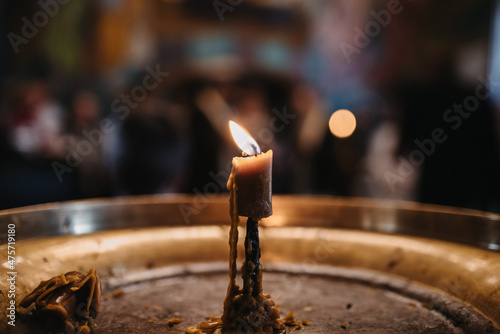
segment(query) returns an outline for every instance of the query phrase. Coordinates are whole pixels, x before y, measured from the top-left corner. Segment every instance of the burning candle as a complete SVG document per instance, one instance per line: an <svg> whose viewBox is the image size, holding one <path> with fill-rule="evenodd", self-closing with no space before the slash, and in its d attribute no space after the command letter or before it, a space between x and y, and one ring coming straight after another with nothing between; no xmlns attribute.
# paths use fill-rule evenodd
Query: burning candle
<svg viewBox="0 0 500 334"><path fill-rule="evenodd" d="M230 255L229 260L229 275L230 279L224 304L223 317L213 317L209 320L201 323L195 328L188 328L191 332L211 333L217 328L222 328L223 333L241 332L246 333L266 333L284 330L284 325L279 319L280 315L270 295L262 295L262 266L260 262L261 253L259 241L258 222L261 218L269 217L272 213L271 188L272 150L262 153L257 143L247 131L235 123L231 121L230 126L231 132L236 143L243 150L243 157L234 157L232 169L227 186L230 191L230 204L231 226L229 234ZM248 216L245 243L245 259L242 268L243 289L236 284L238 230L239 216Z"/></svg>
<svg viewBox="0 0 500 334"><path fill-rule="evenodd" d="M272 160L273 154L272 150L262 154L257 142L241 127L234 122L230 121L230 129L236 143L242 150L246 156L233 158L232 174L227 185L229 190L234 190L235 194L236 213L240 216L248 217L255 221L272 215L271 181L272 183Z"/></svg>
<svg viewBox="0 0 500 334"><path fill-rule="evenodd" d="M233 158L232 172L228 181L228 188L230 192L230 212L232 220L229 239L230 250L229 269L230 280L224 305L224 312L221 319L221 326L227 331L231 332L243 324L248 327L249 332L267 332L284 329L283 325L279 320L279 312L269 295L265 296L262 293L262 266L259 261L261 255L259 242L258 221L272 214L271 190L272 150L262 153L256 141L241 127L230 121L230 127L234 140L246 156ZM245 261L242 266L243 290L236 283L236 268L238 233L239 216L248 216L245 243ZM261 320L257 322L253 318L257 315Z"/></svg>

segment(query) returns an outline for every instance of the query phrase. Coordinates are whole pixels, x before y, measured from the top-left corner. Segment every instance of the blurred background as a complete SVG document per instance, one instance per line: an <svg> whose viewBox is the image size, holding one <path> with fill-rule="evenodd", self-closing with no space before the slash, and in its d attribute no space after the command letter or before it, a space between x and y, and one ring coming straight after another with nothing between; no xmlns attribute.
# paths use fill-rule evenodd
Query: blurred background
<svg viewBox="0 0 500 334"><path fill-rule="evenodd" d="M263 150L274 149L273 193L278 194L320 194L400 199L500 212L499 104L500 100L500 4L492 0L441 1L317 0L27 0L0 2L1 45L0 62L0 209L64 200L125 195L167 193L223 194L232 156L241 154L229 135L228 120L235 120L253 135ZM336 114L340 108L351 111Z"/></svg>

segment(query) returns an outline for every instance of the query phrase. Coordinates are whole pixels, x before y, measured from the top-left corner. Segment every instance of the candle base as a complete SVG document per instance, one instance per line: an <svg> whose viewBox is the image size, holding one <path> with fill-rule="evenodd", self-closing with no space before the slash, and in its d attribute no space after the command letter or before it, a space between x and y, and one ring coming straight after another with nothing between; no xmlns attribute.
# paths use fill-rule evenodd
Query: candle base
<svg viewBox="0 0 500 334"><path fill-rule="evenodd" d="M258 221L248 217L245 241L245 260L242 267L243 288L238 290L230 302L229 312L224 315L222 323L222 333L266 333L279 332L284 329L283 323L279 321L280 316L279 312L270 296L262 294L262 271L263 267L260 263L261 252L260 247L258 227ZM203 325L198 327L203 329Z"/></svg>

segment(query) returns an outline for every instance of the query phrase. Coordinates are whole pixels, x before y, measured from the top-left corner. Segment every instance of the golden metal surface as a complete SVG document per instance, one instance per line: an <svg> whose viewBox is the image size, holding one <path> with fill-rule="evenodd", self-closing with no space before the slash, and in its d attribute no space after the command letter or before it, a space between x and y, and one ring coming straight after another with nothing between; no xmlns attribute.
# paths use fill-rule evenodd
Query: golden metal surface
<svg viewBox="0 0 500 334"><path fill-rule="evenodd" d="M354 198L347 199L324 196L273 196L274 215L263 220L261 225L270 226L301 226L349 229L424 237L461 243L500 252L500 215L472 210L421 204L409 202ZM228 194L217 196L204 196L174 195L126 197L111 199L102 199L46 204L22 208L0 211L0 226L5 226L10 223L16 223L16 233L20 239L58 235L84 234L96 231L135 227L172 226L225 225L229 224Z"/></svg>
<svg viewBox="0 0 500 334"><path fill-rule="evenodd" d="M263 262L270 267L293 263L298 270L314 273L334 267L353 269L360 268L404 279L413 284L425 285L470 305L491 320L496 327L500 329L500 254L498 250L500 230L499 215L474 211L422 205L411 203L355 199L339 199L327 197L288 197L274 196L275 215L262 221L261 236ZM0 214L0 226L5 232L7 224L15 222L17 233L17 296L18 301L42 280L70 270L86 271L94 266L108 285L118 284L121 279L134 280L134 273L147 271L151 278L162 274L163 267L178 271L189 270L191 264L225 262L228 256L227 240L229 219L227 196L215 196L204 203L204 198L177 196L151 196L54 204L5 211ZM6 245L0 245L0 260L3 265L7 260ZM7 296L1 295L0 306L4 311ZM6 280L0 280L0 290L6 291ZM191 216L181 213L190 208Z"/></svg>

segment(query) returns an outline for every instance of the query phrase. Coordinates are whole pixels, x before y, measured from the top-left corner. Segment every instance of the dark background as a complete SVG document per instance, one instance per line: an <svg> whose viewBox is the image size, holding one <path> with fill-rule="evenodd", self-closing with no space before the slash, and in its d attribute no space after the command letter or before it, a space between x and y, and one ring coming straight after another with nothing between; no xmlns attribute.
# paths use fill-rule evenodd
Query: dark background
<svg viewBox="0 0 500 334"><path fill-rule="evenodd" d="M251 132L264 150L274 150L273 193L323 194L403 199L500 212L498 104L500 93L499 52L499 19L494 1L447 1L419 3L414 1L300 1L104 0L59 2L55 1L0 1L1 46L0 59L0 209L47 202L94 197L158 193L203 193L215 174L224 175L232 156L241 154L229 136L227 121L232 118ZM337 109L348 109L356 116L357 128L349 138L333 137L327 126L330 115ZM156 69L169 73L152 89L145 89L144 79ZM436 128L447 138L443 143L432 139ZM26 25L33 25L38 32L27 38L31 31ZM13 34L24 41L13 46ZM454 111L466 102L470 110ZM424 149L415 142L427 143Z"/></svg>

